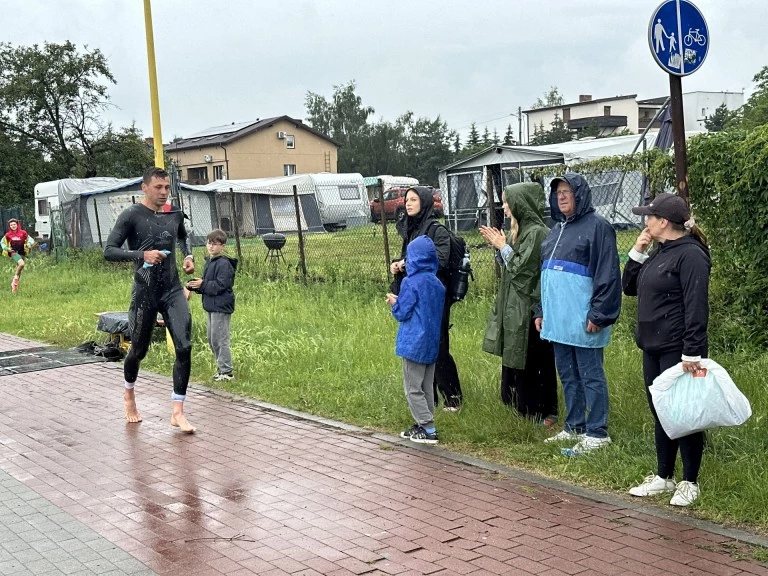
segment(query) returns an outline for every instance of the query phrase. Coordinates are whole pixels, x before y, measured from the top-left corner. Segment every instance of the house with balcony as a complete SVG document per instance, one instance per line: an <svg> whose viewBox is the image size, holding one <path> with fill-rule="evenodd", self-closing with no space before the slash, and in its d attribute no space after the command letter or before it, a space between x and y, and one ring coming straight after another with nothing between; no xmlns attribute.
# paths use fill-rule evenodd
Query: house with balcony
<svg viewBox="0 0 768 576"><path fill-rule="evenodd" d="M554 106L526 110L528 134L532 135L539 129L550 130L552 122L558 117L579 137L579 133L588 130L592 133L596 130L598 136L603 137L621 132L626 129L633 133L638 132L638 107L635 94L603 98L593 99L591 95L580 95L578 102Z"/></svg>
<svg viewBox="0 0 768 576"><path fill-rule="evenodd" d="M182 182L199 185L222 179L245 179L284 176L307 173L337 172L338 149L339 145L326 135L289 116L275 117L208 128L186 138L179 138L165 146L165 152L176 162Z"/></svg>
<svg viewBox="0 0 768 576"><path fill-rule="evenodd" d="M660 129L660 119L654 119L667 100L667 96L637 100L635 94L593 99L591 95L580 95L578 102L554 106L526 110L528 134L533 135L538 129L550 130L552 123L558 116L573 133L576 140L585 133L602 137L618 134L625 130L633 134L641 133L653 122L648 130L654 131ZM683 115L687 131L705 131L704 120L715 112L718 106L725 104L729 110L737 110L744 102L743 93L725 91L721 92L696 91L683 94Z"/></svg>

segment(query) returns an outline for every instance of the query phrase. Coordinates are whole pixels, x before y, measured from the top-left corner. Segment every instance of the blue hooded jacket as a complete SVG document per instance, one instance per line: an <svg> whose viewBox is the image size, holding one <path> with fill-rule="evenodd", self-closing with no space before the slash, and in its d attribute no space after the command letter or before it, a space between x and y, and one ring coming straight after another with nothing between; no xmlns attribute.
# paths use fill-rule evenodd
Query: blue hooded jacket
<svg viewBox="0 0 768 576"><path fill-rule="evenodd" d="M438 268L438 255L433 241L427 236L419 236L408 244L406 252L406 266L407 276L403 279L397 300L392 307L392 315L400 323L396 340L396 355L420 364L432 364L437 360L440 337L440 330L445 294L445 288L436 275Z"/></svg>
<svg viewBox="0 0 768 576"><path fill-rule="evenodd" d="M620 312L622 292L620 267L615 232L609 222L597 214L592 204L591 191L587 182L580 174L568 173L551 181L550 203L552 218L557 222L542 244L541 304L543 311L542 338L558 343L587 348L602 348L608 345L611 333L610 326L616 322ZM576 205L574 214L567 219L558 207L556 190L559 180L567 181L574 192ZM601 328L599 332L587 333L587 320Z"/></svg>

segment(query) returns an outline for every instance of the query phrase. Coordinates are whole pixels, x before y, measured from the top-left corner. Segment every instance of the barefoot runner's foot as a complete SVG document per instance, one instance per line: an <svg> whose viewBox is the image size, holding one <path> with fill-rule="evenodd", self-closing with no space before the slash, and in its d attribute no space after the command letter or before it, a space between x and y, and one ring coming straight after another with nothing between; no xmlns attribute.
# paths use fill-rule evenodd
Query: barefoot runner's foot
<svg viewBox="0 0 768 576"><path fill-rule="evenodd" d="M142 418L137 408L135 400L135 394L133 389L126 389L124 392L124 415L127 422L132 423L137 423L142 421Z"/></svg>

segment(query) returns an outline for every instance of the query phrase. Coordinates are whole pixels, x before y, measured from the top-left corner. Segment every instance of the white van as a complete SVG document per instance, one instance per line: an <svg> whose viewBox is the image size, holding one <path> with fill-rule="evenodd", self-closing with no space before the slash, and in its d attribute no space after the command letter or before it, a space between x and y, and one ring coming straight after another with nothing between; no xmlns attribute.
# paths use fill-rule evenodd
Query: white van
<svg viewBox="0 0 768 576"><path fill-rule="evenodd" d="M35 210L35 231L37 238L46 239L50 237L51 230L50 225L50 209L59 207L58 187L59 180L37 183L34 188Z"/></svg>

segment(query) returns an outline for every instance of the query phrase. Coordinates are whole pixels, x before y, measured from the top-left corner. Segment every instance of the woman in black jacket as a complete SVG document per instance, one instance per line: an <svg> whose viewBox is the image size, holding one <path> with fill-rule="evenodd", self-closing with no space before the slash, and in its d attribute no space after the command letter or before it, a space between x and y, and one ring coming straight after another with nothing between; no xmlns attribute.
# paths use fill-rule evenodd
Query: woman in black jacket
<svg viewBox="0 0 768 576"><path fill-rule="evenodd" d="M625 295L638 297L636 339L637 345L643 352L643 372L648 402L655 421L655 442L658 468L656 474L647 477L641 484L630 489L630 494L641 497L675 491L669 504L677 506L689 506L700 495L697 481L703 453L704 437L701 431L675 440L668 437L659 421L648 389L658 375L681 361L685 372L692 372L700 368L700 359L707 357L708 291L711 262L705 236L696 226L686 201L673 194L661 193L647 206L632 208L635 214L647 216L646 228L638 236L623 273L622 284ZM674 468L679 446L683 467L683 480L675 485ZM645 252L653 239L658 245L648 256Z"/></svg>
<svg viewBox="0 0 768 576"><path fill-rule="evenodd" d="M401 259L392 263L390 269L396 280L393 287L395 294L398 281L405 273L405 255L408 244L418 236L427 235L433 240L438 254L439 266L437 277L449 289L449 265L451 245L450 235L445 226L438 222L434 209L433 189L423 186L416 186L408 189L405 199L406 212L404 218L398 223L397 228L403 239ZM450 353L449 346L450 308L453 302L447 289L441 324L439 351L435 369L435 399L438 399L437 390L443 396L445 411L456 412L460 409L462 401L462 393L456 364Z"/></svg>

